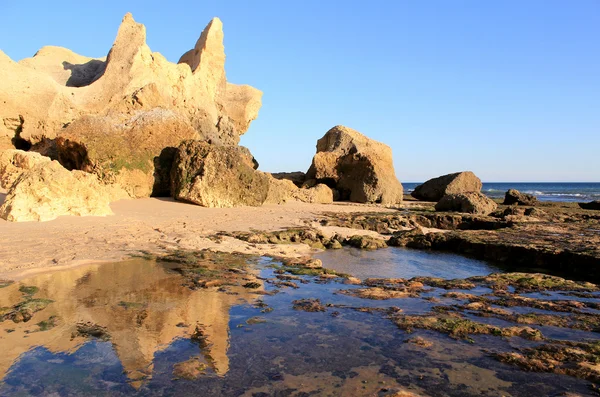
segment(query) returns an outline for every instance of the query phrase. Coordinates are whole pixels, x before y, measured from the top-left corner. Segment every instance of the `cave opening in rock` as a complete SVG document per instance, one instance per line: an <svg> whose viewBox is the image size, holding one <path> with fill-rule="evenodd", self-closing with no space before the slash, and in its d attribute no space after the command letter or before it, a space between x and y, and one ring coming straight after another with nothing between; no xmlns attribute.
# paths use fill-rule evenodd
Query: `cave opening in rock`
<svg viewBox="0 0 600 397"><path fill-rule="evenodd" d="M21 150L28 151L31 149L32 145L29 141L22 138L17 134L12 140L12 143L15 148L16 149Z"/></svg>

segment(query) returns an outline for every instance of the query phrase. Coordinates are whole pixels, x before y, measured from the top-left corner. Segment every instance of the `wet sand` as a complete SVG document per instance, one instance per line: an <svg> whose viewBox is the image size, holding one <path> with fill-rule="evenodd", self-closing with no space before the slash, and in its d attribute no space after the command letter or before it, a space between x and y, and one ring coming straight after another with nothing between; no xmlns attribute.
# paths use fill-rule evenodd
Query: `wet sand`
<svg viewBox="0 0 600 397"><path fill-rule="evenodd" d="M84 217L64 216L49 222L12 223L0 219L0 278L18 279L34 273L91 263L123 260L144 251L155 252L170 249L200 249L209 248L225 252L238 252L261 255L265 254L294 257L308 254L313 251L306 245L257 245L226 237L218 241L208 238L219 232L248 231L253 229L268 231L303 225L325 213L378 212L395 212L381 207L342 203L336 203L331 205L296 203L256 207L220 208L206 208L174 201L166 198L149 198L133 200L121 200L110 205L115 215L104 217Z"/></svg>

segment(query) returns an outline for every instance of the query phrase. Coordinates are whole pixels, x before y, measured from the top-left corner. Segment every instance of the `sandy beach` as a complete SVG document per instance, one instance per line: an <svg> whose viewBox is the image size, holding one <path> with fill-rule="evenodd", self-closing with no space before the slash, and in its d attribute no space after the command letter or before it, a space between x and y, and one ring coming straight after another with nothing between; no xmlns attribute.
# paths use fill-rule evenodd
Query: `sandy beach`
<svg viewBox="0 0 600 397"><path fill-rule="evenodd" d="M103 217L82 217L64 216L52 221L15 223L0 220L0 278L18 279L33 273L96 262L120 261L143 251L158 252L167 249L196 249L211 248L219 251L290 256L305 255L313 251L307 246L302 244L290 246L262 244L258 247L233 238L225 237L218 242L209 238L219 232L249 231L253 229L268 231L303 225L318 218L321 214L333 212L343 213L362 212L389 212L394 211L382 207L343 203L323 204L289 203L285 205L266 205L261 207L207 208L187 204L164 198L146 198L148 199L123 200L110 204L115 215ZM4 198L5 192L0 192L0 203Z"/></svg>

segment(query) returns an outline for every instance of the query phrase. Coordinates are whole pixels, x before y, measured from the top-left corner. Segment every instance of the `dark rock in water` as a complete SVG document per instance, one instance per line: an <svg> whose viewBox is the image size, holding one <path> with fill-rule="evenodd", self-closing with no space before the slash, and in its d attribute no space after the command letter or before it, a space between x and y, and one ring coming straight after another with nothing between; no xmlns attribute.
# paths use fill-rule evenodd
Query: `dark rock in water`
<svg viewBox="0 0 600 397"><path fill-rule="evenodd" d="M537 202L537 198L533 195L519 192L518 190L513 189L509 189L505 195L505 199L503 203L505 205L514 205L512 204L531 206L535 205Z"/></svg>
<svg viewBox="0 0 600 397"><path fill-rule="evenodd" d="M411 194L415 198L419 200L430 201L438 201L446 195L470 192L479 192L482 187L482 182L475 174L469 171L465 171L446 175L431 179L422 184L417 186Z"/></svg>
<svg viewBox="0 0 600 397"><path fill-rule="evenodd" d="M579 207L583 209L592 210L600 210L600 200L596 200L588 203L578 203Z"/></svg>
<svg viewBox="0 0 600 397"><path fill-rule="evenodd" d="M487 215L496 210L497 204L492 200L486 196L478 192L465 192L467 193L453 194L444 196L435 206L436 211L454 211L468 213Z"/></svg>
<svg viewBox="0 0 600 397"><path fill-rule="evenodd" d="M301 300L296 300L292 302L294 309L309 312L322 312L326 311L326 307L322 305L319 299L299 299Z"/></svg>
<svg viewBox="0 0 600 397"><path fill-rule="evenodd" d="M353 247L361 249L370 250L375 250L381 248L387 248L387 242L383 239L365 235L355 235L345 240L345 243Z"/></svg>
<svg viewBox="0 0 600 397"><path fill-rule="evenodd" d="M405 247L410 243L416 240L420 237L424 238L425 234L420 226L410 230L405 230L394 233L392 237L388 240L387 244L390 246L399 247Z"/></svg>
<svg viewBox="0 0 600 397"><path fill-rule="evenodd" d="M297 187L302 187L306 179L306 174L303 172L297 171L299 172L290 172L272 173L271 175L275 178L281 180L289 180L293 182ZM313 183L313 186L308 187L312 187L316 185L316 180L314 185Z"/></svg>

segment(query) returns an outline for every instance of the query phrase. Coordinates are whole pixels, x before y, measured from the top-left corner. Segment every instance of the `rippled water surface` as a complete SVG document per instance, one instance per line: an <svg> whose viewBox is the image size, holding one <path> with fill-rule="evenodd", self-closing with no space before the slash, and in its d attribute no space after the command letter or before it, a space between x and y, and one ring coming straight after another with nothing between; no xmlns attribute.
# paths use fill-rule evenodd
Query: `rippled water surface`
<svg viewBox="0 0 600 397"><path fill-rule="evenodd" d="M419 394L435 396L510 396L555 395L569 391L587 395L589 383L569 376L526 372L498 362L489 355L488 349L506 348L526 342L490 336L476 336L469 341L455 339L430 331L419 331L409 334L399 329L381 312L369 312L359 308L387 308L395 305L409 314L430 311L434 304L428 300L413 298L372 301L337 293L342 289L358 288L339 279L332 281L304 276L292 281L297 288L274 284L277 275L270 259L263 259L257 266L262 280L259 288L249 289L237 286L191 290L185 286L180 275L153 261L141 260L84 267L33 277L0 289L0 308L19 304L31 290L35 299L52 299L50 303L26 322L0 321L0 395L81 396L97 395L290 396L370 396L387 395L399 388ZM368 253L343 250L337 253L320 255L325 262L344 271L355 270L359 276L390 276L433 275L443 277L460 277L488 273L495 270L485 263L463 259L450 255L432 255L400 250L384 250ZM293 309L293 300L318 297L325 306L325 311L307 312ZM426 349L406 341L408 337L423 336L433 343ZM80 333L81 324L97 325L103 332ZM341 265L359 258L352 268L341 269ZM444 291L432 288L428 296L440 296Z"/></svg>

